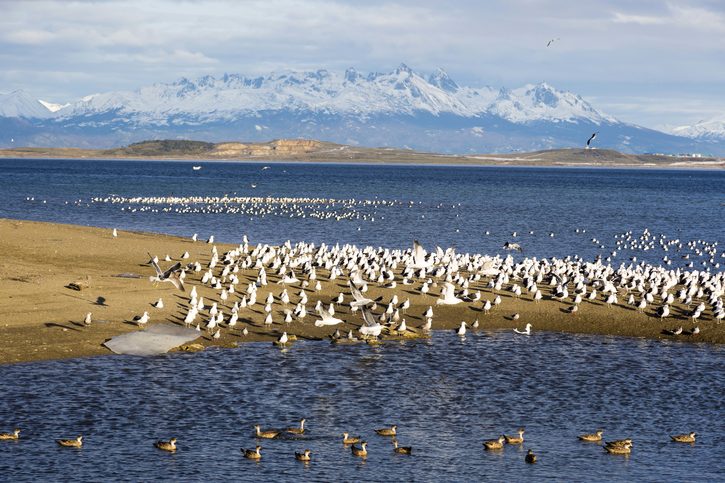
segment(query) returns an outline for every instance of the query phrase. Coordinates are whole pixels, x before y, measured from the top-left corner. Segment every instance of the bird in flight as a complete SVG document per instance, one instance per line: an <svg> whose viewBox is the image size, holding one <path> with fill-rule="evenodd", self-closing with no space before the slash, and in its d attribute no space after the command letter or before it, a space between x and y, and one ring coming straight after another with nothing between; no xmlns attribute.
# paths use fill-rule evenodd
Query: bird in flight
<svg viewBox="0 0 725 483"><path fill-rule="evenodd" d="M594 132L587 141L586 144L586 149L589 149L590 147L591 142L595 139L598 133L599 132Z"/></svg>
<svg viewBox="0 0 725 483"><path fill-rule="evenodd" d="M546 47L550 47L554 42L560 40L559 38L555 38L548 41Z"/></svg>

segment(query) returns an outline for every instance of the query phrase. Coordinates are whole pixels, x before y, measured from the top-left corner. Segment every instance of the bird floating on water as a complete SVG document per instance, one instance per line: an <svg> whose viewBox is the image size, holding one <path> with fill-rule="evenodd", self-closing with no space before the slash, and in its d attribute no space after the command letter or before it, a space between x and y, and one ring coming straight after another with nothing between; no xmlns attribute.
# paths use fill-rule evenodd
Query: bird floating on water
<svg viewBox="0 0 725 483"><path fill-rule="evenodd" d="M299 427L294 427L286 428L285 432L292 434L304 434L305 430L304 424L305 426L306 419L303 418L299 420Z"/></svg>
<svg viewBox="0 0 725 483"><path fill-rule="evenodd" d="M512 436L504 435L505 441L508 444L522 444L524 441L524 435L523 437L525 430L524 428L520 428L517 430L518 436Z"/></svg>
<svg viewBox="0 0 725 483"><path fill-rule="evenodd" d="M399 446L397 439L394 439L393 442L394 448L394 452L398 454L403 454L408 455L412 454L412 447L408 446L407 447Z"/></svg>
<svg viewBox="0 0 725 483"><path fill-rule="evenodd" d="M672 435L671 438L673 442L688 443L695 443L696 439L696 434L695 432L691 432L687 434Z"/></svg>
<svg viewBox="0 0 725 483"><path fill-rule="evenodd" d="M598 429L593 433L588 433L577 436L579 440L589 442L597 442L602 440L603 431L602 429Z"/></svg>
<svg viewBox="0 0 725 483"><path fill-rule="evenodd" d="M5 433L0 433L0 440L15 440L19 439L19 437L21 430L18 428L14 428L13 432Z"/></svg>
<svg viewBox="0 0 725 483"><path fill-rule="evenodd" d="M503 449L505 440L505 436L501 435L498 439L490 440L483 441L484 449L490 451Z"/></svg>
<svg viewBox="0 0 725 483"><path fill-rule="evenodd" d="M360 443L360 447L358 447L354 445L351 447L351 451L354 456L362 457L366 457L368 453L366 448L367 446L367 442L363 441Z"/></svg>
<svg viewBox="0 0 725 483"><path fill-rule="evenodd" d="M306 462L310 462L311 460L311 450L307 449L305 449L302 453L296 452L295 453L295 458L297 461Z"/></svg>
<svg viewBox="0 0 725 483"><path fill-rule="evenodd" d="M529 323L527 323L524 330L522 331L515 328L513 331L518 334L530 336L531 334L532 325Z"/></svg>
<svg viewBox="0 0 725 483"><path fill-rule="evenodd" d="M537 456L534 454L533 450L529 449L525 457L525 462L530 464L534 464L537 460Z"/></svg>
<svg viewBox="0 0 725 483"><path fill-rule="evenodd" d="M380 435L381 436L396 436L397 432L397 427L396 425L392 425L392 426L384 428L379 429L375 429L376 434Z"/></svg>
<svg viewBox="0 0 725 483"><path fill-rule="evenodd" d="M261 459L261 451L262 447L260 446L256 446L255 449L247 449L241 448L241 452L243 453L244 457L248 459L257 460Z"/></svg>
<svg viewBox="0 0 725 483"><path fill-rule="evenodd" d="M176 443L177 439L176 438L172 438L167 441L159 440L154 443L154 447L158 449L170 452L175 452L177 449Z"/></svg>
<svg viewBox="0 0 725 483"><path fill-rule="evenodd" d="M360 442L361 441L361 437L359 436L351 437L350 438L349 433L345 432L344 434L343 432L343 444L346 445L355 444Z"/></svg>
<svg viewBox="0 0 725 483"><path fill-rule="evenodd" d="M81 435L74 439L62 439L56 440L57 444L64 447L72 447L81 448L83 444L83 436Z"/></svg>
<svg viewBox="0 0 725 483"><path fill-rule="evenodd" d="M274 430L261 430L261 425L255 425L255 437L263 439L273 439L277 437L281 432Z"/></svg>

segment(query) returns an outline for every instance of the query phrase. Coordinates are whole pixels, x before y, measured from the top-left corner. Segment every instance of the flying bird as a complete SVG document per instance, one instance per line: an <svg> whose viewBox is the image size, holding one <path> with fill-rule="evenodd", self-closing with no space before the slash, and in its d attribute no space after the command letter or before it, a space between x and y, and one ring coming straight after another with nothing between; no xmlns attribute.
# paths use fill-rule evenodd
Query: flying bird
<svg viewBox="0 0 725 483"><path fill-rule="evenodd" d="M560 40L559 38L556 38L549 40L547 43L546 47L550 47L550 45L551 45L556 41Z"/></svg>
<svg viewBox="0 0 725 483"><path fill-rule="evenodd" d="M165 271L162 271L154 258L149 254L151 258L151 263L156 272L156 276L150 276L148 280L155 283L166 282L170 282L178 289L184 291L183 281L182 280L177 272L181 272L181 266L180 261Z"/></svg>
<svg viewBox="0 0 725 483"><path fill-rule="evenodd" d="M586 149L589 149L590 147L591 142L595 139L598 133L599 132L594 132L587 141L586 144Z"/></svg>

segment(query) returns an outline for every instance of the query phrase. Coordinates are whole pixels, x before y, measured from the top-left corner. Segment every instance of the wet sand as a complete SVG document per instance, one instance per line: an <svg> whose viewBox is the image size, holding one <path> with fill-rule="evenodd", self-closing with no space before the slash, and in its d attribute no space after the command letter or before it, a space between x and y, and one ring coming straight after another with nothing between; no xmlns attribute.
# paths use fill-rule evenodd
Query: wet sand
<svg viewBox="0 0 725 483"><path fill-rule="evenodd" d="M187 293L182 293L166 282L155 287L147 278L154 273L146 252L158 255L162 269L173 264L162 260L168 254L176 262L186 250L191 257L183 263L199 260L203 266L210 258L211 246L201 241L158 234L120 231L114 239L110 229L4 219L0 219L0 334L0 364L110 354L102 344L113 336L139 329L132 319L147 310L151 317L149 324L162 323L182 324L189 291L193 285L208 304L216 300L228 315L238 293L223 304L216 291L200 284L201 273L187 272ZM686 308L677 302L672 307L673 315L662 321L655 315L656 303L643 314L625 304L626 296L620 291L620 304L610 308L601 300L583 302L576 317L567 312L568 304L549 299L550 287L541 285L544 300L536 304L529 293L518 299L506 289L498 293L504 302L487 315L481 310L481 303L450 306L435 306L436 295L421 296L418 284L387 289L370 282L368 297L383 296L386 304L396 292L401 301L410 298L411 306L404 316L409 327L418 327L424 323L423 313L432 304L434 312L433 328L454 330L463 321L471 323L478 318L481 330L509 329L531 323L534 331L547 331L657 338L687 342L725 343L725 324L717 324L708 308L699 321L700 335L664 336L663 330L682 325L687 330L694 326L685 314ZM345 275L331 282L327 270L317 269L318 279L323 283L320 293L308 288L308 315L303 322L284 323L281 303L276 299L273 314L276 323L270 328L264 327L263 301L271 290L277 297L283 289L277 275L268 270L268 286L259 287L256 306L240 310L239 321L234 330L223 329L221 339L214 340L204 330L195 342L207 346L233 347L246 341L273 341L285 330L301 339L327 338L336 328L314 326L313 308L318 299L327 305L341 292L345 293L346 304L336 306L336 316L347 322L338 328L344 333L361 325L361 316L349 312L350 295ZM239 270L240 290L257 277L257 270ZM494 297L485 277L478 285L468 288L473 292L480 289L485 300ZM67 288L68 283L89 279L89 286L79 291ZM294 307L301 286L287 286ZM83 325L86 312L93 312L93 323L88 327ZM157 310L151 304L161 297L166 307ZM234 245L216 244L220 255ZM246 337L240 333L245 326L250 331ZM514 313L520 313L520 320L511 320Z"/></svg>

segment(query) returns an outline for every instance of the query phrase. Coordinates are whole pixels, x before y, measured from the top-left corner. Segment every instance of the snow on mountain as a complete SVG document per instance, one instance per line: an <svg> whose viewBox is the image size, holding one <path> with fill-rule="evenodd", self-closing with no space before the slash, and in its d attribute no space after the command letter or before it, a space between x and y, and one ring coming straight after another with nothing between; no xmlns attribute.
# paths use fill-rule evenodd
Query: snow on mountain
<svg viewBox="0 0 725 483"><path fill-rule="evenodd" d="M596 110L579 96L572 93L558 90L545 83L534 85L530 84L511 91L502 88L497 97L488 108L489 112L494 113L512 122L517 123L540 120L576 122L582 118L593 122L598 125L604 122L618 122L615 118L606 115Z"/></svg>
<svg viewBox="0 0 725 483"><path fill-rule="evenodd" d="M89 96L57 111L62 118L116 111L120 115L128 115L141 124L164 125L170 116L194 115L196 122L228 120L261 111L303 111L356 116L362 118L379 115L451 114L464 117L494 114L516 123L545 119L573 122L582 117L596 123L614 120L596 110L579 96L555 89L545 84L527 86L513 91L497 91L489 87L479 88L461 87L440 68L427 78L402 64L392 72L363 74L351 68L343 73L324 71L284 71L254 78L233 74L226 74L218 78L207 76L194 80L184 78L172 83L159 83L130 92L114 92Z"/></svg>
<svg viewBox="0 0 725 483"><path fill-rule="evenodd" d="M45 118L51 116L52 112L36 99L26 92L22 90L16 90L9 93L0 93L0 116L11 118Z"/></svg>
<svg viewBox="0 0 725 483"><path fill-rule="evenodd" d="M672 134L691 138L710 139L721 139L725 140L725 115L708 120L699 121L697 124L677 127L671 130Z"/></svg>
<svg viewBox="0 0 725 483"><path fill-rule="evenodd" d="M39 99L38 98L38 102L41 104L52 113L57 112L57 111L66 107L70 106L70 103L62 104L53 103Z"/></svg>
<svg viewBox="0 0 725 483"><path fill-rule="evenodd" d="M276 138L311 138L353 145L403 147L445 153L508 152L583 146L593 131L600 132L595 145L628 152L690 152L725 153L725 142L685 138L621 122L599 111L578 95L557 89L545 83L524 86L516 89L461 86L441 68L426 76L402 64L390 72L362 73L351 67L344 72L284 70L257 77L229 74L148 85L135 90L92 94L64 106L38 101L21 91L0 96L0 147L8 145L11 139L29 146L38 145L112 147L143 140L172 138L217 141L233 139L260 141Z"/></svg>

